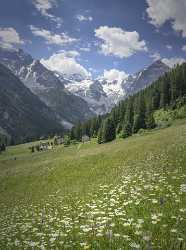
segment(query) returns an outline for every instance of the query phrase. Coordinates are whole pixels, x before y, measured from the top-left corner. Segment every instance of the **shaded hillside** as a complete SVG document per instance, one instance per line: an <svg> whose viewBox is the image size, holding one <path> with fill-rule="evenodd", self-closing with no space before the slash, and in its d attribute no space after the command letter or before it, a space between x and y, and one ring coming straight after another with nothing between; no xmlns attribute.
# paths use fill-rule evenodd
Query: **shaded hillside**
<svg viewBox="0 0 186 250"><path fill-rule="evenodd" d="M11 70L22 82L48 106L58 115L58 117L65 126L69 123L74 123L80 120L84 120L88 119L94 115L92 111L90 110L86 101L64 89L63 81L56 77L55 73L49 70L41 64L39 60L35 60L28 54L21 49L17 50L12 50L0 48L0 58L1 62Z"/></svg>
<svg viewBox="0 0 186 250"><path fill-rule="evenodd" d="M53 111L52 111L36 96L27 88L24 85L9 69L4 66L5 65L0 64L0 127L1 133L6 134L12 137L15 142L20 142L52 133L59 131L63 131L61 125L59 124Z"/></svg>

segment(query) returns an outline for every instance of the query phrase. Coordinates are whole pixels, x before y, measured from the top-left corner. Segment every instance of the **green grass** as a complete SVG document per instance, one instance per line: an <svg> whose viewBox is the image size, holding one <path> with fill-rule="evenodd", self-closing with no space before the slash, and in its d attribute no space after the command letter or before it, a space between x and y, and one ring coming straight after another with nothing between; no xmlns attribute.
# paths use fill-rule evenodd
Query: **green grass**
<svg viewBox="0 0 186 250"><path fill-rule="evenodd" d="M99 145L94 140L90 143L74 145L68 147L58 146L52 151L31 153L28 148L31 144L26 144L8 148L6 152L0 155L0 249L109 249L180 249L186 250L186 224L185 219L186 207L185 191L186 179L186 120L174 121L172 126L168 128L154 131L126 139L118 139L110 143Z"/></svg>

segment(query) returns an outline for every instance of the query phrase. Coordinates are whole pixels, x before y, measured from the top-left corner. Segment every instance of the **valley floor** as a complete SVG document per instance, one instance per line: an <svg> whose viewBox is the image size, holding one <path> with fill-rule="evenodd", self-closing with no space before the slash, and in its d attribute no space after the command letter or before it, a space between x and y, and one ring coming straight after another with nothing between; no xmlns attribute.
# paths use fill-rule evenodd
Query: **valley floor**
<svg viewBox="0 0 186 250"><path fill-rule="evenodd" d="M8 148L6 152L0 155L0 249L101 249L141 249L186 250L186 137L186 120L178 120L169 128L158 130L142 135L136 135L125 140L119 139L110 143L99 145L94 141L67 147L60 146L51 151L46 152L32 153L28 150L29 144L20 145Z"/></svg>

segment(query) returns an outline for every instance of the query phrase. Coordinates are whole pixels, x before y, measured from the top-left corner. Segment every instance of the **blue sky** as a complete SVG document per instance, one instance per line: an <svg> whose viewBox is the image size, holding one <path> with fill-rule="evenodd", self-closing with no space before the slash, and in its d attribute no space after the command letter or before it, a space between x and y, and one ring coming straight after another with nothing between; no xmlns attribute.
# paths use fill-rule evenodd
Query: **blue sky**
<svg viewBox="0 0 186 250"><path fill-rule="evenodd" d="M181 62L186 58L186 0L113 0L12 0L1 0L0 7L0 45L9 48L22 48L32 55L34 58L39 59L49 68L53 70L58 70L64 73L80 73L96 77L103 74L104 70L108 71L113 69L124 72L127 74L133 73L139 70L153 62L153 60L160 59L170 65Z"/></svg>

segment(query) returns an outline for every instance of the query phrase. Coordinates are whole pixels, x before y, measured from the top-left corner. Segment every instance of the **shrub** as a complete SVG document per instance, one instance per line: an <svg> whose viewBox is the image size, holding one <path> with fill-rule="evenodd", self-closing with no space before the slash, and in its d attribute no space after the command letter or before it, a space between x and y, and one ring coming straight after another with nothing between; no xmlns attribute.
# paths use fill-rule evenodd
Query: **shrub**
<svg viewBox="0 0 186 250"><path fill-rule="evenodd" d="M172 110L167 110L161 109L154 112L154 117L155 123L157 127L167 127L171 125L173 120L175 119L174 116L174 111Z"/></svg>
<svg viewBox="0 0 186 250"><path fill-rule="evenodd" d="M182 119L186 117L186 105L183 106L175 110L174 111L174 118L177 119Z"/></svg>

